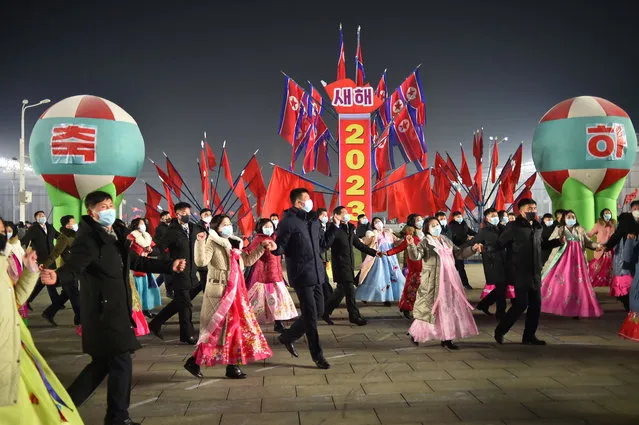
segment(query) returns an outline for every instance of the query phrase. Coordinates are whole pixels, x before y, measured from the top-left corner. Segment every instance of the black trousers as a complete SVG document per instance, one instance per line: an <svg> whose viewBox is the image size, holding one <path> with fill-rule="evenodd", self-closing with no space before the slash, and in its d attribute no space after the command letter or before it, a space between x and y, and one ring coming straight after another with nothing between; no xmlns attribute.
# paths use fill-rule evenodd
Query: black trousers
<svg viewBox="0 0 639 425"><path fill-rule="evenodd" d="M44 287L46 286L49 296L51 303L56 303L56 302L60 296L57 291L56 287L52 285L46 285L42 284L39 278L31 294L27 300L27 303L32 303L39 294Z"/></svg>
<svg viewBox="0 0 639 425"><path fill-rule="evenodd" d="M203 270L198 270L199 282L201 290L204 294L205 290L207 281L208 273L208 268Z"/></svg>
<svg viewBox="0 0 639 425"><path fill-rule="evenodd" d="M500 321L495 331L496 334L503 335L507 333L523 313L527 310L524 330L522 339L526 340L534 337L539 324L541 309L541 293L540 288L523 288L515 287L515 299L512 300L512 305L505 315Z"/></svg>
<svg viewBox="0 0 639 425"><path fill-rule="evenodd" d="M346 298L346 307L349 315L349 319L352 320L359 318L361 316L356 304L355 295L355 288L354 284L351 280L350 282L337 282L336 287L329 299L327 300L324 314L331 315L336 308L340 305L342 299Z"/></svg>
<svg viewBox="0 0 639 425"><path fill-rule="evenodd" d="M174 289L174 299L168 304L153 318L149 324L150 329L158 330L170 319L176 314L178 314L180 331L180 339L187 339L193 336L198 337L192 322L192 301L201 290L201 286L198 284L190 289Z"/></svg>
<svg viewBox="0 0 639 425"><path fill-rule="evenodd" d="M464 260L455 260L455 267L459 274L461 280L464 287L466 287L470 286L468 278L466 272L465 267Z"/></svg>
<svg viewBox="0 0 639 425"><path fill-rule="evenodd" d="M107 409L105 423L124 421L130 417L128 411L130 400L132 377L132 364L131 353L127 352L110 357L92 357L92 361L82 371L67 390L76 407L82 405L108 375L107 398Z"/></svg>
<svg viewBox="0 0 639 425"><path fill-rule="evenodd" d="M496 303L496 314L499 319L505 316L506 308L506 295L507 285L503 282L495 283L495 289L483 298L477 305L477 309L483 310L489 308L491 305Z"/></svg>
<svg viewBox="0 0 639 425"><path fill-rule="evenodd" d="M317 331L318 317L322 316L324 312L324 298L321 284L316 284L312 286L297 286L294 288L299 300L301 314L293 324L289 328L284 330L281 335L282 340L286 342L294 342L300 338L305 334L308 342L309 350L313 359L316 360L323 356L323 352L320 344L318 330Z"/></svg>
<svg viewBox="0 0 639 425"><path fill-rule="evenodd" d="M62 284L62 290L56 301L44 310L43 314L53 318L59 310L63 309L64 305L67 301L70 301L74 314L74 323L76 326L81 324L80 307L80 295L78 283L79 282L75 281L69 284Z"/></svg>
<svg viewBox="0 0 639 425"><path fill-rule="evenodd" d="M322 287L324 298L326 300L328 300L333 292L333 289L331 285L327 274L325 274L325 278Z"/></svg>

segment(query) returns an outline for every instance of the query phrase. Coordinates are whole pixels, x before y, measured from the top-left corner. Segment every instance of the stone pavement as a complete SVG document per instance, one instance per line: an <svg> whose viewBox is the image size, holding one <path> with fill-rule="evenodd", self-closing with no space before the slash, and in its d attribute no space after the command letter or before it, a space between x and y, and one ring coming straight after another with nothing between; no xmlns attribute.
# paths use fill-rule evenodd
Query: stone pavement
<svg viewBox="0 0 639 425"><path fill-rule="evenodd" d="M394 424L551 425L614 425L639 424L639 344L619 339L616 333L625 316L619 303L598 289L598 297L605 310L604 318L592 320L575 320L543 315L538 336L548 341L547 347L521 346L522 321L515 326L502 347L491 338L496 319L475 312L481 335L459 342L461 349L456 352L447 351L435 343L415 348L405 334L411 322L401 317L396 307L365 305L360 309L370 324L363 327L350 326L344 309L336 310L336 326L320 325L321 342L332 368L325 371L314 368L303 340L298 345L299 359L292 358L278 342L270 326L266 333L274 352L273 358L243 368L249 375L249 379L236 381L224 379L224 367L204 369L205 379L193 379L182 367L193 347L178 344L178 329L175 320L165 330L165 342L150 336L140 338L144 348L135 354L131 415L145 425L253 425L340 425ZM81 351L80 339L73 331L70 308L65 310L57 317L59 328L52 328L40 318L46 296L40 296L29 322L36 344L65 385L69 384L89 360ZM106 401L106 381L80 409L87 425L102 424ZM481 265L467 266L471 283L479 289L483 284ZM478 301L480 290L468 293L472 301ZM196 309L199 313L199 296Z"/></svg>

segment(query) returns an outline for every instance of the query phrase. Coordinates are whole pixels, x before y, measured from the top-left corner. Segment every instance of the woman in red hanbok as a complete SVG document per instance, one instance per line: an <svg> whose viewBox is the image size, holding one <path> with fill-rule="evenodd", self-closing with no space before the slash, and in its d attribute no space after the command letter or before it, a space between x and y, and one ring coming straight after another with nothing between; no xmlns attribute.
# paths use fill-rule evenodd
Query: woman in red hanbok
<svg viewBox="0 0 639 425"><path fill-rule="evenodd" d="M590 261L588 265L593 287L610 287L613 279L613 251L607 251L601 250L594 253L594 258ZM612 212L608 209L603 209L600 213L600 217L591 231L586 234L590 238L596 235L598 244L606 244L616 229L616 221L612 217Z"/></svg>
<svg viewBox="0 0 639 425"><path fill-rule="evenodd" d="M211 220L208 240L205 233L198 234L194 252L196 266L201 267L208 266L208 273L200 318L200 334L196 349L184 365L185 369L198 378L202 377L200 365L213 366L217 364L227 364L226 377L234 379L247 378L238 365L265 359L271 357L272 353L256 319L248 299L243 272L244 265L253 265L263 254L266 249L272 250L276 248L274 241L264 241L249 253L241 252L242 240L233 236L233 228L229 217L225 215L217 215Z"/></svg>

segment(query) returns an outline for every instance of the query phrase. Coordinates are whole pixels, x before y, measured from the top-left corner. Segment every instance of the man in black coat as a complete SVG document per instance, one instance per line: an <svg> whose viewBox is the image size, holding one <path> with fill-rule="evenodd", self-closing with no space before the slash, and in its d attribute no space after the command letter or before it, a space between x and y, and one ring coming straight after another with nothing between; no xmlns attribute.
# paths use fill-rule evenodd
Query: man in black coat
<svg viewBox="0 0 639 425"><path fill-rule="evenodd" d="M197 239L198 230L195 224L190 221L191 214L190 209L190 204L183 202L175 204L175 213L177 218L173 219L168 230L161 239L155 241L161 251L168 249L170 259L186 259L186 266L183 271L172 276L171 280L174 294L173 300L165 306L149 324L149 328L158 338L163 339L162 328L165 322L178 313L180 332L180 341L192 345L197 344L197 335L192 322L192 300L202 289L197 277L197 267L194 260L194 246Z"/></svg>
<svg viewBox="0 0 639 425"><path fill-rule="evenodd" d="M438 221L439 222L442 229L441 234L447 237L452 240L452 235L450 227L448 226L448 222L446 218L446 213L445 213L441 211L435 214L435 216Z"/></svg>
<svg viewBox="0 0 639 425"><path fill-rule="evenodd" d="M357 238L361 239L365 237L367 231L372 230L369 220L364 213L357 216L358 222L357 227L355 233ZM364 252L360 252L361 258L362 263L367 256Z"/></svg>
<svg viewBox="0 0 639 425"><path fill-rule="evenodd" d="M321 369L327 369L331 367L324 357L320 343L317 328L317 318L323 315L324 305L324 299L322 287L325 277L325 268L320 254L327 249L332 243L337 227L331 225L321 237L320 224L313 210L313 203L307 190L303 188L298 188L291 191L290 196L292 207L287 210L277 230L277 249L271 252L275 255L286 255L286 266L289 283L294 289L299 299L301 315L289 328L284 330L278 339L294 357L298 357L293 343L305 334L314 363ZM334 224L339 225L339 220Z"/></svg>
<svg viewBox="0 0 639 425"><path fill-rule="evenodd" d="M169 211L163 211L160 216L160 223L154 231L153 239L157 246L157 241L162 239L168 230L170 224L172 219L171 215ZM162 274L158 277L157 282L158 286L165 284L165 288L167 297L173 298L173 293L171 285L171 275ZM159 251L159 259L169 259L168 252L164 251Z"/></svg>
<svg viewBox="0 0 639 425"><path fill-rule="evenodd" d="M337 227L334 231L334 239L331 245L331 253L333 278L337 285L335 290L327 301L322 319L330 325L334 324L330 317L331 313L338 307L344 297L346 299L346 305L349 315L349 321L359 326L364 326L368 322L361 317L355 301L354 270L353 246L366 255L374 256L379 253L363 244L356 234L354 225L350 223L350 215L345 207L339 206L333 210L334 221L340 221L339 226L332 223L328 226Z"/></svg>
<svg viewBox="0 0 639 425"><path fill-rule="evenodd" d="M548 241L550 237L554 231L558 223L554 221L552 214L547 213L543 215L541 222L542 226L542 242ZM552 249L542 249L542 264L545 264L549 257L551 253Z"/></svg>
<svg viewBox="0 0 639 425"><path fill-rule="evenodd" d="M496 315L499 320L505 315L506 305L507 270L506 255L506 250L498 245L499 237L505 227L500 226L498 212L493 208L489 208L484 211L484 221L483 226L471 242L472 245L477 244L483 244L482 257L482 261L486 284L494 285L495 289L488 294L477 304L476 309L481 311L488 315L492 315L489 311L489 307L496 302Z"/></svg>
<svg viewBox="0 0 639 425"><path fill-rule="evenodd" d="M36 253L42 263L50 256L54 248L54 240L58 237L58 233L52 225L47 222L46 214L42 211L38 211L34 214L35 222L27 231L25 235L21 240L21 244L26 247L30 246ZM38 281L27 301L27 307L31 310L30 304L32 303L44 287L41 281ZM56 304L60 301L58 292L55 286L47 286L47 290L52 304ZM51 264L46 268L55 270L56 264Z"/></svg>
<svg viewBox="0 0 639 425"><path fill-rule="evenodd" d="M326 231L329 219L328 213L325 208L318 208L317 211L318 219L320 222L320 238L324 238L323 237ZM324 299L327 301L333 292L333 289L329 281L328 275L329 274L325 273L325 277L322 286ZM328 250L322 252L320 256L324 265L324 269L326 270L326 267L329 261L329 254Z"/></svg>
<svg viewBox="0 0 639 425"><path fill-rule="evenodd" d="M452 243L461 248L468 244L468 241L477 234L474 230L472 230L464 220L461 212L455 211L452 215L453 220L449 223ZM469 282L465 269L465 265L464 260L455 259L455 266L460 276L463 286L467 289L472 289Z"/></svg>
<svg viewBox="0 0 639 425"><path fill-rule="evenodd" d="M550 241L542 242L542 230L541 225L537 220L537 206L535 200L524 198L517 203L520 214L506 229L499 237L499 246L510 249L515 292L515 297L511 307L500 321L494 333L495 340L502 345L504 335L508 332L524 311L527 311L522 343L530 345L546 345L545 341L539 340L535 335L538 327L541 309L541 271L543 266L542 257L542 248L559 246L564 242L563 238Z"/></svg>
<svg viewBox="0 0 639 425"><path fill-rule="evenodd" d="M82 339L83 351L91 356L92 360L69 387L68 392L76 406L80 406L95 390L108 374L106 425L133 425L128 413L132 380L132 365L131 352L141 348L133 329L135 325L132 319L132 299L129 270L146 272L167 273L184 268L184 260L164 261L140 257L130 250L131 243L127 238L128 232L124 223L115 219L116 214L111 196L107 193L98 191L86 195L85 204L88 215L82 217L81 223L67 260L57 271L46 269L41 272L42 281L46 284L56 282L72 282L77 280L81 281Z"/></svg>
<svg viewBox="0 0 639 425"><path fill-rule="evenodd" d="M205 233L206 237L206 240L208 240L210 225L213 217L212 212L209 208L205 208L200 210L200 219L194 227L194 231L196 235L200 233ZM203 293L205 289L208 276L208 266L203 267L197 267L197 273L199 277L199 283Z"/></svg>

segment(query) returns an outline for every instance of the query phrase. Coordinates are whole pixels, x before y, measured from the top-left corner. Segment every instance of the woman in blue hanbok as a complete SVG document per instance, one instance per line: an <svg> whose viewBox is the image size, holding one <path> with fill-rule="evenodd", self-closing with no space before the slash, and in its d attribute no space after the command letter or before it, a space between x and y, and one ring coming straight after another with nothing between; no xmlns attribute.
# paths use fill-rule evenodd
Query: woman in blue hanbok
<svg viewBox="0 0 639 425"><path fill-rule="evenodd" d="M367 256L361 266L360 276L359 280L360 284L356 291L356 300L368 302L383 302L386 306L390 306L392 302L400 300L405 283L405 279L396 255L378 257ZM367 232L363 240L364 244L377 251L386 252L392 248L397 239L390 229L384 229L384 224L380 218L376 217L373 220L373 230Z"/></svg>

